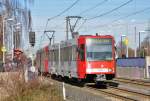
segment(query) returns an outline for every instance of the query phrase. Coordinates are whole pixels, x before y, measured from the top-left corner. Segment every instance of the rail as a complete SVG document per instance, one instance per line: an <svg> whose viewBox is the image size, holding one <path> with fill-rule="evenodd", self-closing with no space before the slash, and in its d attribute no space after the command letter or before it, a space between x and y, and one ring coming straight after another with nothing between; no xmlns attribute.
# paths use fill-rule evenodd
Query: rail
<svg viewBox="0 0 150 101"><path fill-rule="evenodd" d="M138 85L149 87L150 87L150 79L149 81L147 80L134 79L122 78L115 78L117 79L112 80L116 82L129 83L133 84Z"/></svg>
<svg viewBox="0 0 150 101"><path fill-rule="evenodd" d="M140 92L131 91L129 90L116 87L109 86L108 89L98 89L96 86L96 88L92 86L86 86L86 88L95 91L93 90L98 91L101 93L105 94L105 95L113 97L119 100L119 99L125 101L143 101L141 100L145 101L149 101L150 97L150 94L147 94Z"/></svg>

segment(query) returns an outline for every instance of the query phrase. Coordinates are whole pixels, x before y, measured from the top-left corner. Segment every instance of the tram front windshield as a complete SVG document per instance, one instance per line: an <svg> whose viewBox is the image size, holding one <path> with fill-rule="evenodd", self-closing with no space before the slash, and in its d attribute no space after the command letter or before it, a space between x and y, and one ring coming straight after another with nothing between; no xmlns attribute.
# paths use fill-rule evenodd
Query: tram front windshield
<svg viewBox="0 0 150 101"><path fill-rule="evenodd" d="M86 40L86 55L87 61L92 61L107 60L112 60L112 39L108 38L107 39L105 38L101 39L103 38L89 38L87 39Z"/></svg>

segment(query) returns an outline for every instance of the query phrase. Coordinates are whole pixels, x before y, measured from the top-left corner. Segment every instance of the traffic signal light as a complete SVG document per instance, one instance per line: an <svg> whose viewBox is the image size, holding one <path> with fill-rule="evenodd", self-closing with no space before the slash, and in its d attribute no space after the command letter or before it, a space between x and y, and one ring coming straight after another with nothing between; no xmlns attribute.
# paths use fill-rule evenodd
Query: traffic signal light
<svg viewBox="0 0 150 101"><path fill-rule="evenodd" d="M33 46L35 45L35 32L29 32L29 41L32 47Z"/></svg>

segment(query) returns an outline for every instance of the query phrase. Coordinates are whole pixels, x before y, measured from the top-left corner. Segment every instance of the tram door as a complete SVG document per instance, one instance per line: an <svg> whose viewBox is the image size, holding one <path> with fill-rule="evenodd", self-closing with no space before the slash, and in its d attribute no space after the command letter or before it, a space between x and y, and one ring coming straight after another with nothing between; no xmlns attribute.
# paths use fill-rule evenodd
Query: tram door
<svg viewBox="0 0 150 101"><path fill-rule="evenodd" d="M84 78L85 74L85 46L86 45L82 44L80 45L79 45L78 49L77 47L78 57L77 62L78 70L78 74L79 78Z"/></svg>

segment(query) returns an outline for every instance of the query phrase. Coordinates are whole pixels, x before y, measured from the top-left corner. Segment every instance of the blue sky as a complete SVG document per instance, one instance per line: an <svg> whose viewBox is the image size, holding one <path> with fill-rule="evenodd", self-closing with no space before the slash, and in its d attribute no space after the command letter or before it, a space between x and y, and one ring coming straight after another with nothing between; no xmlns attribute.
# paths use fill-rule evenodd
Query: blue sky
<svg viewBox="0 0 150 101"><path fill-rule="evenodd" d="M109 34L114 35L117 43L120 39L121 35L123 34L127 35L129 39L129 43L131 47L135 46L133 42L134 42L133 38L134 38L134 29L135 25L137 28L137 32L146 29L148 25L148 21L150 20L150 9L136 15L128 17L124 17L136 11L142 10L146 8L150 7L150 1L148 0L133 0L133 1L119 9L102 17L87 21L79 31L80 34L93 34L97 33L104 34ZM78 15L86 19L100 15L113 9L130 0L79 0L78 3L69 10L60 16L54 19L49 21L46 30L55 30L56 42L58 42L65 39L65 17L68 16L74 16ZM36 33L36 38L37 43L36 44L36 48L39 48L40 43L40 47L44 45L48 44L49 41L47 37L45 36L42 37L42 41L41 42L41 37L45 28L46 23L47 19L57 15L67 8L73 3L77 0L34 0L34 4L31 8L33 23L33 29ZM94 9L91 9L90 11L80 14L83 11L94 6L95 5L103 1L107 1L102 4ZM83 21L84 20L80 20L79 25L78 23L76 31L82 23ZM145 34L141 36L144 38ZM121 17L123 19L118 19ZM114 22L112 21L117 20Z"/></svg>

